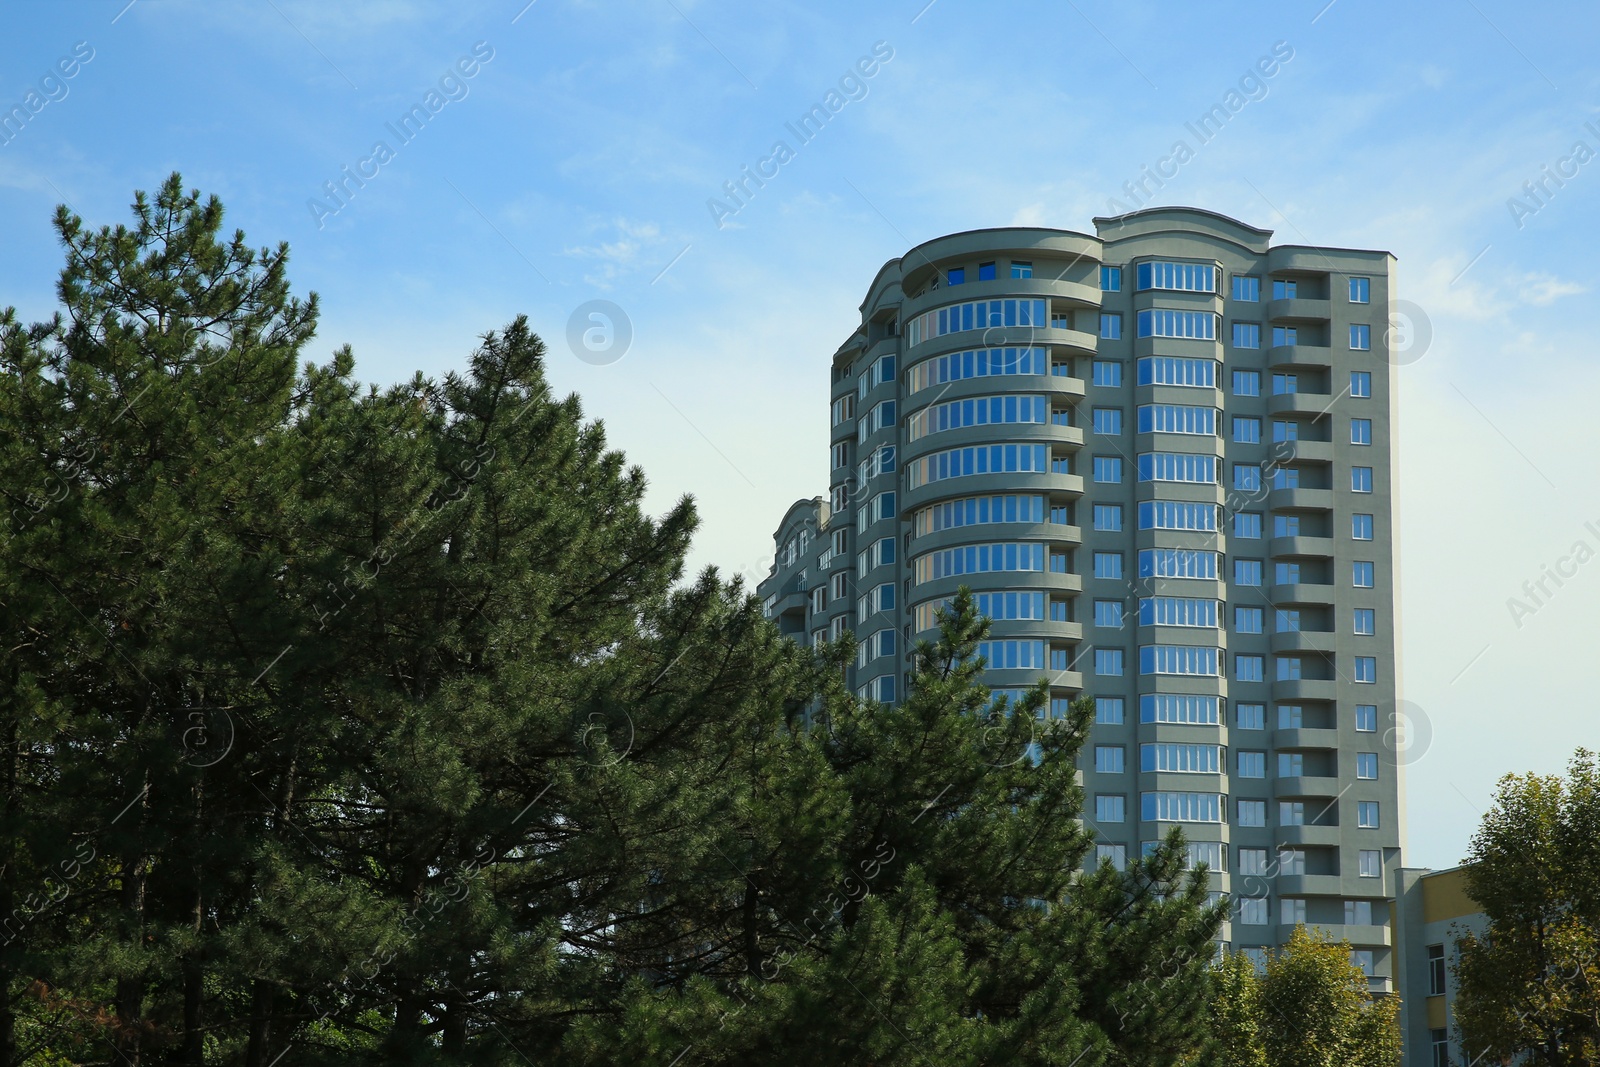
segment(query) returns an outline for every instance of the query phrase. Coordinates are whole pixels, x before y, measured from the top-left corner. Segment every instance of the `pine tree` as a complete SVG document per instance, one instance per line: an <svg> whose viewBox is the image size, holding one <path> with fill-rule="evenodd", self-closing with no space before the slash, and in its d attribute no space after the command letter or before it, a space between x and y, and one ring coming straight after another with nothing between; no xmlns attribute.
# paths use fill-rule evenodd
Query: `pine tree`
<svg viewBox="0 0 1600 1067"><path fill-rule="evenodd" d="M895 707L860 702L840 683L851 642L812 651L782 640L738 581L682 572L696 518L689 500L651 518L643 478L544 377L544 346L521 318L484 337L462 373L380 389L359 384L351 351L296 370L316 323L316 299L290 295L286 249L257 251L221 237L222 208L170 179L153 200L136 198L134 226L92 231L63 210L62 319L33 328L0 324L3 488L11 507L0 616L16 651L5 675L7 762L0 887L14 902L51 878L71 889L0 948L0 1023L35 1047L135 1064L459 1064L667 1062L1142 1064L1192 1053L1205 1009L1206 967L1222 917L1176 836L1126 870L1080 871L1090 846L1075 769L1093 710L1081 699L1062 720L1044 714L1047 686L998 704L980 682L986 624L964 591L943 618L939 638L916 648L908 697Z"/></svg>

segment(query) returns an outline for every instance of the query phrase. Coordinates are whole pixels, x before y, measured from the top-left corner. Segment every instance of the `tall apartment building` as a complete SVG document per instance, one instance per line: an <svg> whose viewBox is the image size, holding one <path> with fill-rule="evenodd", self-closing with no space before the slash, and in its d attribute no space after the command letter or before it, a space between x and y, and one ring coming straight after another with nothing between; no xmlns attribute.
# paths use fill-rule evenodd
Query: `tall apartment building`
<svg viewBox="0 0 1600 1067"><path fill-rule="evenodd" d="M1120 865L1178 825L1238 908L1224 937L1253 953L1284 942L1297 922L1349 939L1375 990L1388 990L1394 974L1390 919L1402 837L1394 712L1398 679L1392 495L1392 366L1386 348L1393 259L1387 252L1270 244L1271 233L1202 209L1153 208L1095 221L1095 235L1041 228L995 228L932 239L883 266L867 291L859 327L832 356L830 494L795 504L776 535L778 559L760 590L770 616L797 639L817 642L852 630L861 645L852 680L860 695L887 702L905 697L908 646L934 628L934 611L964 585L993 620L986 683L1011 692L1048 677L1057 716L1074 696L1092 694L1098 712L1081 770L1099 859Z"/></svg>

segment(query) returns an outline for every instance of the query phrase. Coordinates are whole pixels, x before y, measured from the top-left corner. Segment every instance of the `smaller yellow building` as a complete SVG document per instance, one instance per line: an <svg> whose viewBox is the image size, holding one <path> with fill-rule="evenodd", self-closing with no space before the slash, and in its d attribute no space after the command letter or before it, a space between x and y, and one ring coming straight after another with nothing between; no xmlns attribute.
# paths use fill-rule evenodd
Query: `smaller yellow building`
<svg viewBox="0 0 1600 1067"><path fill-rule="evenodd" d="M1454 1067L1468 1064L1455 1023L1454 1006L1456 987L1454 972L1460 937L1468 932L1481 936L1488 921L1466 892L1466 868L1457 867L1441 871L1418 868L1400 868L1392 925L1397 931L1395 971L1402 1004L1400 1017L1404 1046L1404 1067Z"/></svg>

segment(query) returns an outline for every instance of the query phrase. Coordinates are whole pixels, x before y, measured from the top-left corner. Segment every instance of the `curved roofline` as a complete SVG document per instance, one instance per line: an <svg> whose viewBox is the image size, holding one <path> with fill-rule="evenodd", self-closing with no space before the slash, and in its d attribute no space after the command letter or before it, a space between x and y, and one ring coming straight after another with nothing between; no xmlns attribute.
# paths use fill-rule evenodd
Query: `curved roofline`
<svg viewBox="0 0 1600 1067"><path fill-rule="evenodd" d="M1316 252L1322 254L1333 252L1352 252L1385 255L1398 260L1392 251L1381 249L1358 248L1341 246L1296 244L1272 245L1272 251L1287 250L1303 250Z"/></svg>
<svg viewBox="0 0 1600 1067"><path fill-rule="evenodd" d="M1185 205L1165 205L1148 207L1114 216L1095 216L1091 221L1098 227L1104 224L1116 223L1137 218L1141 216L1157 214L1164 212L1185 212L1209 217L1220 220L1232 226L1269 238L1273 234L1273 230L1260 228L1213 210Z"/></svg>
<svg viewBox="0 0 1600 1067"><path fill-rule="evenodd" d="M775 536L780 535L790 526L792 520L800 509L807 508L817 511L826 503L825 498L820 495L812 498L803 498L795 501L786 511L775 532ZM812 518L808 514L807 519Z"/></svg>
<svg viewBox="0 0 1600 1067"><path fill-rule="evenodd" d="M1079 237L1100 242L1098 235L1049 226L1003 226L1001 227L983 227L948 233L926 240L911 248L899 258L902 262L924 247L934 243L968 235L1007 232L1039 232Z"/></svg>

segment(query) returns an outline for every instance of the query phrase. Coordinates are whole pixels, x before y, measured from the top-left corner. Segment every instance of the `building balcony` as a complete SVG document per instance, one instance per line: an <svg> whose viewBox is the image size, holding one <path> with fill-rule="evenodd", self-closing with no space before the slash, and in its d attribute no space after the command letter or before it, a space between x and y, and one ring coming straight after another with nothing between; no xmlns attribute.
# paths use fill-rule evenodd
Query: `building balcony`
<svg viewBox="0 0 1600 1067"><path fill-rule="evenodd" d="M1268 492L1267 505L1271 510L1332 510L1334 505L1333 493L1331 489L1297 488L1274 488Z"/></svg>
<svg viewBox="0 0 1600 1067"><path fill-rule="evenodd" d="M1075 354L1093 355L1097 352L1098 337L1088 332L1063 328L1058 325L1041 328L1035 328L1031 337L1025 341L1007 341L1006 344L1043 344L1071 349Z"/></svg>
<svg viewBox="0 0 1600 1067"><path fill-rule="evenodd" d="M1331 395L1305 392L1271 395L1267 401L1267 411L1273 415L1300 414L1315 416L1326 414L1337 398Z"/></svg>
<svg viewBox="0 0 1600 1067"><path fill-rule="evenodd" d="M1335 798L1340 791L1339 779L1331 777L1299 776L1301 777L1280 777L1275 780L1275 799L1291 800L1307 798Z"/></svg>
<svg viewBox="0 0 1600 1067"><path fill-rule="evenodd" d="M1331 653L1336 651L1338 635L1332 632L1312 631L1292 631L1272 634L1270 638L1270 649L1275 653L1301 651L1310 651Z"/></svg>
<svg viewBox="0 0 1600 1067"><path fill-rule="evenodd" d="M1275 584L1270 587L1271 600L1274 606L1315 605L1326 605L1331 606L1334 602L1335 587L1327 584L1293 583L1295 584Z"/></svg>
<svg viewBox="0 0 1600 1067"><path fill-rule="evenodd" d="M906 491L901 511L909 511L936 500L999 492L1012 493L1038 492L1077 497L1083 494L1083 479L1080 475L1039 472L997 472L935 481ZM983 540L980 535L973 540Z"/></svg>
<svg viewBox="0 0 1600 1067"><path fill-rule="evenodd" d="M1302 728L1275 729L1273 736L1273 747L1280 749L1337 749L1339 745L1339 733L1336 729Z"/></svg>
<svg viewBox="0 0 1600 1067"><path fill-rule="evenodd" d="M1346 941L1355 947L1388 947L1390 943L1389 929L1384 926L1355 925L1320 923L1304 923L1307 932L1313 936L1327 936L1337 941ZM1287 944L1296 924L1279 923L1279 944Z"/></svg>
<svg viewBox="0 0 1600 1067"><path fill-rule="evenodd" d="M1272 683L1273 699L1277 701L1288 701L1311 700L1331 701L1335 699L1336 681L1329 679L1296 679L1294 680L1277 680Z"/></svg>
<svg viewBox="0 0 1600 1067"><path fill-rule="evenodd" d="M1328 463L1333 461L1333 446L1331 441L1297 439L1291 442L1281 442L1278 447L1285 444L1289 446L1296 462L1317 462Z"/></svg>
<svg viewBox="0 0 1600 1067"><path fill-rule="evenodd" d="M1308 367L1328 367L1332 364L1331 349L1326 346L1301 344L1271 346L1267 351L1268 366L1275 370L1291 370Z"/></svg>
<svg viewBox="0 0 1600 1067"><path fill-rule="evenodd" d="M1291 537L1275 537L1269 540L1269 554L1274 557L1313 557L1332 558L1335 553L1335 543L1331 537L1295 536Z"/></svg>
<svg viewBox="0 0 1600 1067"><path fill-rule="evenodd" d="M1269 300L1266 304L1266 317L1269 322L1284 324L1299 322L1328 321L1331 315L1330 301L1324 298L1293 297Z"/></svg>
<svg viewBox="0 0 1600 1067"><path fill-rule="evenodd" d="M1073 670L1057 671L1046 668L991 668L984 672L983 683L990 688L1030 688L1043 678L1054 688L1063 688L1081 692L1083 688L1083 673Z"/></svg>
<svg viewBox="0 0 1600 1067"><path fill-rule="evenodd" d="M1335 847L1341 844L1341 827L1337 825L1301 825L1299 826L1281 826L1274 833L1274 838L1280 846L1326 846Z"/></svg>
<svg viewBox="0 0 1600 1067"><path fill-rule="evenodd" d="M1344 897L1344 890L1341 876L1328 874L1279 874L1275 880L1275 887L1279 896L1296 897L1310 897L1315 896Z"/></svg>

